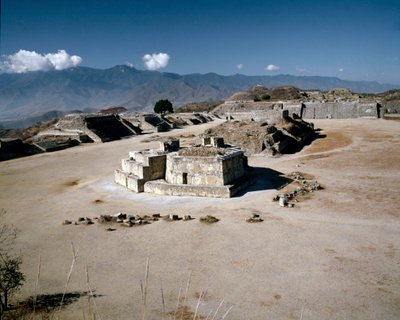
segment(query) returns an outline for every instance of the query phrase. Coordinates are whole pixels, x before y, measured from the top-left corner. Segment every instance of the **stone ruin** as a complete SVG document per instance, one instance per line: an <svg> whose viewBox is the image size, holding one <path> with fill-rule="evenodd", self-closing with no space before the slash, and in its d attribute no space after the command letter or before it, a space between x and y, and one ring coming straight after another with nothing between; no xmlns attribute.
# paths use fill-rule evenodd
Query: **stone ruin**
<svg viewBox="0 0 400 320"><path fill-rule="evenodd" d="M275 196L272 200L278 202L279 206L292 208L295 205L294 202L299 202L299 197L301 197L308 193L312 193L319 190L324 188L316 181L308 180L299 172L292 172L291 177L299 186L295 189Z"/></svg>
<svg viewBox="0 0 400 320"><path fill-rule="evenodd" d="M160 149L154 150L130 151L128 159L122 159L122 168L115 171L115 182L136 193L145 192L163 195L228 198L234 196L236 193L254 183L254 179L248 172L247 158L242 150L235 147L225 145L223 139L218 137L204 137L200 146L180 148L179 140L171 140L160 143Z"/></svg>

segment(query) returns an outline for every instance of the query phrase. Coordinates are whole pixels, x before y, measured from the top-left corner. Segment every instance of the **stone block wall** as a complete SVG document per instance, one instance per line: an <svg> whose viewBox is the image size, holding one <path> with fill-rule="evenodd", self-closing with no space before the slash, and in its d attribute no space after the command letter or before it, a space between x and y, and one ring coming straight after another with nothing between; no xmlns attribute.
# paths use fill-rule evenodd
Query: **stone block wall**
<svg viewBox="0 0 400 320"><path fill-rule="evenodd" d="M125 172L119 169L118 169L116 170L115 171L115 182L125 187L127 187L127 179L128 173Z"/></svg>
<svg viewBox="0 0 400 320"><path fill-rule="evenodd" d="M246 111L241 112L240 110L230 111L226 112L226 119L231 120L250 121L252 120L261 122L265 121L274 123L275 122L282 117L282 113L286 110L289 112L289 116L295 114L306 119L324 119L328 118L337 119L368 117L378 118L378 102L374 101L362 101L355 100L351 101L346 101L324 102L323 101L299 103L293 102L281 102L273 104L265 102L252 103L250 102L246 104ZM256 108L260 108L257 110L251 108Z"/></svg>
<svg viewBox="0 0 400 320"><path fill-rule="evenodd" d="M145 183L144 179L138 179L131 175L128 175L127 178L127 187L128 189L138 193L144 191L144 183Z"/></svg>
<svg viewBox="0 0 400 320"><path fill-rule="evenodd" d="M166 154L163 154L159 155L151 156L148 158L148 162L150 170L148 176L147 174L145 180L163 179L165 178L166 162Z"/></svg>
<svg viewBox="0 0 400 320"><path fill-rule="evenodd" d="M246 186L251 182L245 172L247 165L247 159L244 155L243 151L235 148L226 148L223 154L212 156L179 156L178 152L168 152L157 150L153 150L133 151L129 153L130 158L122 160L122 170L115 170L115 182L135 192L150 192L158 194L215 197L229 197ZM211 145L222 146L224 143L222 138L210 138Z"/></svg>
<svg viewBox="0 0 400 320"><path fill-rule="evenodd" d="M208 197L221 198L227 198L231 197L231 192L229 186L205 186L181 185L183 184L176 185L170 184L160 181L148 181L144 186L144 191L147 192L161 195L184 196Z"/></svg>
<svg viewBox="0 0 400 320"><path fill-rule="evenodd" d="M366 117L371 117L378 118L377 107L377 102L367 103L361 103L357 101L341 101L339 102L306 102L305 107L303 113L303 118L308 119L322 119L326 118L341 119L353 118Z"/></svg>
<svg viewBox="0 0 400 320"><path fill-rule="evenodd" d="M211 145L217 148L223 148L225 145L223 137L211 137Z"/></svg>
<svg viewBox="0 0 400 320"><path fill-rule="evenodd" d="M148 156L150 151L146 150L142 151L130 151L129 154L129 159L133 160L144 165L148 165Z"/></svg>
<svg viewBox="0 0 400 320"><path fill-rule="evenodd" d="M236 180L243 176L245 173L245 168L246 164L244 160L245 159L244 155L242 151L240 151L241 156L240 157L238 152L233 156L228 157L222 160L223 183L225 185L231 184L232 183Z"/></svg>
<svg viewBox="0 0 400 320"><path fill-rule="evenodd" d="M141 179L149 177L151 174L151 168L135 161L135 160L126 159L122 159L122 169L123 171L131 173Z"/></svg>
<svg viewBox="0 0 400 320"><path fill-rule="evenodd" d="M160 144L160 149L161 151L170 152L174 152L179 151L180 147L180 140L178 139L170 139L172 140L165 141L161 141Z"/></svg>
<svg viewBox="0 0 400 320"><path fill-rule="evenodd" d="M222 160L215 157L187 157L179 156L175 153L167 155L166 174L165 178L168 183L175 184L204 185L210 185L223 186L224 182L222 164Z"/></svg>
<svg viewBox="0 0 400 320"><path fill-rule="evenodd" d="M149 180L158 179L164 178L165 174L166 162L166 154L161 154L146 152L130 152L130 159L122 159L122 169L123 171L131 173L141 179Z"/></svg>

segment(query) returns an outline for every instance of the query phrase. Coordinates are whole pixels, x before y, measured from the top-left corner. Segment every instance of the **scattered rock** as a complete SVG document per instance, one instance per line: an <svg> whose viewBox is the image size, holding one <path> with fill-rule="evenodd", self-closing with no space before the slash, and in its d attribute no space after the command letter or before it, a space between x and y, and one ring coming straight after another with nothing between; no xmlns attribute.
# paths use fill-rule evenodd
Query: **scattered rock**
<svg viewBox="0 0 400 320"><path fill-rule="evenodd" d="M121 224L124 226L128 227L132 227L134 224L129 220L123 220L125 221Z"/></svg>
<svg viewBox="0 0 400 320"><path fill-rule="evenodd" d="M272 200L275 201L279 201L279 205L282 207L287 207L291 208L294 207L294 203L288 201L290 200L295 202L299 202L298 198L308 193L311 193L315 191L323 189L323 188L317 181L313 181L307 180L303 174L299 172L295 171L290 174L290 175L299 185L295 190L289 191L283 194L275 195Z"/></svg>
<svg viewBox="0 0 400 320"><path fill-rule="evenodd" d="M94 224L94 223L91 218L87 217L85 217L83 222L82 223L86 225L89 225Z"/></svg>
<svg viewBox="0 0 400 320"><path fill-rule="evenodd" d="M253 214L252 216L246 219L246 222L250 223L254 223L263 222L263 218L262 220L259 214Z"/></svg>
<svg viewBox="0 0 400 320"><path fill-rule="evenodd" d="M298 180L303 180L305 179L303 175L300 172L296 171L294 173L293 171L291 175L293 179Z"/></svg>
<svg viewBox="0 0 400 320"><path fill-rule="evenodd" d="M279 195L279 204L281 207L285 207L287 204L286 196L284 195Z"/></svg>
<svg viewBox="0 0 400 320"><path fill-rule="evenodd" d="M99 219L98 220L99 223L104 223L112 221L112 219L113 217L109 215L100 215Z"/></svg>
<svg viewBox="0 0 400 320"><path fill-rule="evenodd" d="M98 221L98 223L117 223L122 226L129 227L151 224L154 221L158 221L161 217L160 213L149 215L144 215L144 216L120 213L113 215L107 214L103 214L98 217L96 216L91 218L89 217L79 217L77 221L65 220L61 223L64 225L74 224L75 225L90 225L96 223L93 221ZM169 214L163 218L168 221L176 221L181 220L188 221L193 219L190 215L186 215L181 218L175 214ZM104 229L107 231L114 231L117 229L109 227L110 228Z"/></svg>
<svg viewBox="0 0 400 320"><path fill-rule="evenodd" d="M120 213L116 213L118 214L114 215L117 219L122 220L126 219L127 215L126 217L126 214Z"/></svg>

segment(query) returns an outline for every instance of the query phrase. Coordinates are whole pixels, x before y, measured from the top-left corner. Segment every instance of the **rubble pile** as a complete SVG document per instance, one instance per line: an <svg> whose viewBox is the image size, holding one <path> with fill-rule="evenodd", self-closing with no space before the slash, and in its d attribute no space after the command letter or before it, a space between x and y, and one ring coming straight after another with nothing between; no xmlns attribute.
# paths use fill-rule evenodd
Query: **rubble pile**
<svg viewBox="0 0 400 320"><path fill-rule="evenodd" d="M205 136L218 136L223 137L228 144L234 145L242 149L249 155L262 153L273 156L281 154L288 154L297 152L301 150L303 146L307 144L314 139L316 135L313 124L304 121L301 119L287 116L278 123L272 125L267 122L251 121L228 121L212 128L207 129L204 133Z"/></svg>
<svg viewBox="0 0 400 320"><path fill-rule="evenodd" d="M278 202L281 207L294 207L294 202L299 202L299 198L304 195L319 190L323 189L321 185L316 181L311 180L307 180L300 172L292 172L290 176L295 181L300 185L296 189L274 196L273 201Z"/></svg>
<svg viewBox="0 0 400 320"><path fill-rule="evenodd" d="M89 217L79 217L77 221L68 220L64 220L62 224L65 225L91 225L96 222L100 224L115 224L127 227L140 226L150 224L157 221L161 219L168 221L176 221L180 220L187 221L195 219L188 215L184 215L182 218L175 214L171 214L164 216L158 213L150 216L148 215L135 215L127 214L119 212L119 213L113 215L105 214L91 218ZM113 231L116 229L108 228L107 231Z"/></svg>
<svg viewBox="0 0 400 320"><path fill-rule="evenodd" d="M141 225L150 224L151 222L158 221L160 217L160 214L154 214L151 216L146 215L142 216L138 215L128 215L123 213L119 213L115 215L102 215L97 219L99 223L118 223L122 225L123 226L129 227Z"/></svg>

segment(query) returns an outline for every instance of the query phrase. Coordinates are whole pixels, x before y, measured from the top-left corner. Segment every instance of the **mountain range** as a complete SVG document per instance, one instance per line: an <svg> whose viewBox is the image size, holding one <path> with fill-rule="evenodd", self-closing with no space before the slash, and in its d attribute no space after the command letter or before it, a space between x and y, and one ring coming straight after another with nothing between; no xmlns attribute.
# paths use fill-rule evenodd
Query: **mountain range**
<svg viewBox="0 0 400 320"><path fill-rule="evenodd" d="M41 71L16 74L0 73L0 123L4 126L21 123L31 118L40 119L45 114L68 113L74 110L92 111L112 106L122 106L133 111L150 111L154 103L160 99L169 99L176 107L191 102L208 101L225 99L236 92L246 90L255 85L262 85L268 87L285 86L289 85L304 89L317 89L325 91L334 88L346 88L354 92L363 93L376 93L398 88L399 86L374 82L358 81L348 81L333 77L280 75L270 76L249 76L238 74L227 76L219 75L214 73L181 75L173 73L165 73L154 71L143 71L124 65L120 65L107 69L97 69L85 67L78 67L57 71Z"/></svg>

